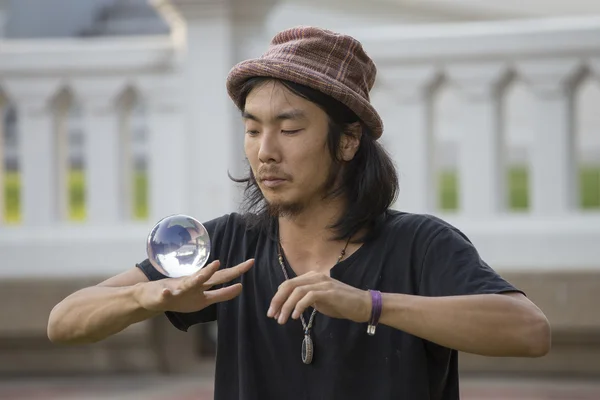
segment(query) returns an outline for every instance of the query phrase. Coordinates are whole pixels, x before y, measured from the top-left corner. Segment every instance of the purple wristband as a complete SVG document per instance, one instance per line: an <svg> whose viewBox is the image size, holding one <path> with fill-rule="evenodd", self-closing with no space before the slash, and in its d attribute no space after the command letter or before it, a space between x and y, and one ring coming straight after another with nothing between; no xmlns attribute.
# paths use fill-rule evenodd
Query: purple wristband
<svg viewBox="0 0 600 400"><path fill-rule="evenodd" d="M368 325L367 332L370 336L374 335L381 314L382 308L382 297L380 292L375 290L369 290L371 295L372 303L372 308L371 317Z"/></svg>

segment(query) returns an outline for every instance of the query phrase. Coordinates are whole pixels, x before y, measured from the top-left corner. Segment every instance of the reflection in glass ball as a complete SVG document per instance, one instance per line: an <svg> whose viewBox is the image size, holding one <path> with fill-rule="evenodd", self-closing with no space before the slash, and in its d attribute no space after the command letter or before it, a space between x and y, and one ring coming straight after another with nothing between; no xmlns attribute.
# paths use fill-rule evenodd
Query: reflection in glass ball
<svg viewBox="0 0 600 400"><path fill-rule="evenodd" d="M209 234L203 225L195 219L189 216L179 214L166 217L158 222L151 231L147 240L147 253L149 261L157 270L166 276L172 278L190 275L201 269L209 258L211 245Z"/></svg>

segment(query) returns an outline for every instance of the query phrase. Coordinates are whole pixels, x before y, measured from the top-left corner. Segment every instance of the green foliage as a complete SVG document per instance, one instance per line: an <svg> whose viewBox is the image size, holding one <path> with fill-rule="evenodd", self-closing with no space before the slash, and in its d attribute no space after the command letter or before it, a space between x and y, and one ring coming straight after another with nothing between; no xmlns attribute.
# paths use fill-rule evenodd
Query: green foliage
<svg viewBox="0 0 600 400"><path fill-rule="evenodd" d="M133 205L132 203L133 210L132 214L134 219L145 220L148 216L148 203L147 199L148 195L148 183L147 174L143 171L135 171L133 178L134 191L133 196Z"/></svg>
<svg viewBox="0 0 600 400"><path fill-rule="evenodd" d="M582 189L580 199L580 207L584 209L589 209L600 208L600 168L589 167L585 167L581 169L579 185Z"/></svg>
<svg viewBox="0 0 600 400"><path fill-rule="evenodd" d="M85 172L79 169L73 169L68 175L68 216L71 221L84 221L86 216L85 199L86 199Z"/></svg>
<svg viewBox="0 0 600 400"><path fill-rule="evenodd" d="M459 208L458 189L459 182L458 181L458 176L455 171L449 170L440 171L438 183L439 187L438 196L438 207L443 210L456 210Z"/></svg>
<svg viewBox="0 0 600 400"><path fill-rule="evenodd" d="M13 224L17 224L21 221L20 214L20 183L19 174L15 172L7 172L4 176L4 214L6 223Z"/></svg>
<svg viewBox="0 0 600 400"><path fill-rule="evenodd" d="M509 209L516 211L526 211L529 206L529 194L528 190L529 180L529 175L527 169L522 167L511 167L508 172L508 183Z"/></svg>

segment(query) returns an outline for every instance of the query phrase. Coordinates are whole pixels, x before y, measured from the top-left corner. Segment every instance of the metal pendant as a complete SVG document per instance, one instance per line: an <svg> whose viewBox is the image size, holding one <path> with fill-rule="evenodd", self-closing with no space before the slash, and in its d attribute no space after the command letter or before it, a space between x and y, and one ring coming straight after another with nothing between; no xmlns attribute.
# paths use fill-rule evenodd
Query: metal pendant
<svg viewBox="0 0 600 400"><path fill-rule="evenodd" d="M312 362L314 349L313 342L311 338L309 333L305 333L305 335L304 339L302 343L302 360L304 364L309 364Z"/></svg>

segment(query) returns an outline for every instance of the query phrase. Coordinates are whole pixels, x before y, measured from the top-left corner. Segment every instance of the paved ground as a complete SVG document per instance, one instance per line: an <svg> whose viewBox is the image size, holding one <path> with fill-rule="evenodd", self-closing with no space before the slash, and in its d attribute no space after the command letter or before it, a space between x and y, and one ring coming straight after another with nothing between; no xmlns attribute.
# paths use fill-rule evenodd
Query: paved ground
<svg viewBox="0 0 600 400"><path fill-rule="evenodd" d="M5 400L148 400L212 400L212 380L209 373L193 377L166 377L149 376L78 378L64 379L6 379L0 381L0 399ZM600 382L546 381L471 379L463 379L461 400L600 400Z"/></svg>

